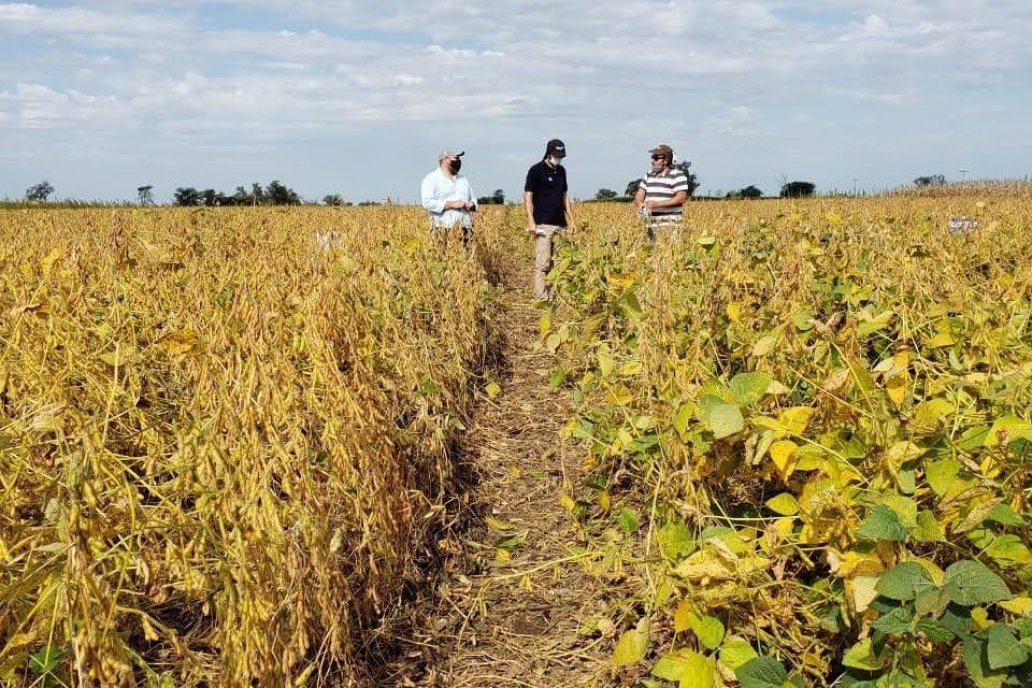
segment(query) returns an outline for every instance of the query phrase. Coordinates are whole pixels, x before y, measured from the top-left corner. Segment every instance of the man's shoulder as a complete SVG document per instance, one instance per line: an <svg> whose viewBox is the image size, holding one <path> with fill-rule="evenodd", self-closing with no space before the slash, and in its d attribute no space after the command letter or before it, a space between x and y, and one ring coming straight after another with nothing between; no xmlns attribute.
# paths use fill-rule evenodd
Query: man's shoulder
<svg viewBox="0 0 1032 688"><path fill-rule="evenodd" d="M439 168L435 168L435 169L426 174L423 179L424 182L433 180L441 176L441 172Z"/></svg>
<svg viewBox="0 0 1032 688"><path fill-rule="evenodd" d="M528 173L539 173L546 167L546 163L542 160L531 165L529 169L528 168Z"/></svg>

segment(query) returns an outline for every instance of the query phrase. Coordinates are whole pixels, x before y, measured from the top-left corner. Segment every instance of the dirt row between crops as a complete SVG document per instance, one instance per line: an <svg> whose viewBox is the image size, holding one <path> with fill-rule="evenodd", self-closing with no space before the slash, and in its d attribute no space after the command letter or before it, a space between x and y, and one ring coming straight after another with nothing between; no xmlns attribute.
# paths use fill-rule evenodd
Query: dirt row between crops
<svg viewBox="0 0 1032 688"><path fill-rule="evenodd" d="M590 640L577 632L583 619L602 610L596 583L577 566L570 517L559 500L577 480L578 461L559 433L570 411L568 395L549 388L548 377L553 365L552 356L539 345L538 327L541 311L534 308L527 270L508 267L501 299L504 324L501 362L489 374L502 388L493 399L482 395L462 444L462 455L474 478L458 519L459 529L451 538L451 550L434 588L412 615L420 620L407 636L395 639L406 651L385 667L377 685L438 688L557 688L588 685L601 668Z"/></svg>

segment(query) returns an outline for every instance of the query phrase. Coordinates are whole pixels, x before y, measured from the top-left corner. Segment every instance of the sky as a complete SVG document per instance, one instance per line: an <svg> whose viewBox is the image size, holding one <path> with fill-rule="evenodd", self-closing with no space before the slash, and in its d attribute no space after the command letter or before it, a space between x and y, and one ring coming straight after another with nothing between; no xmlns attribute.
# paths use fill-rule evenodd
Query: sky
<svg viewBox="0 0 1032 688"><path fill-rule="evenodd" d="M699 175L700 193L716 194L753 184L774 195L785 180L813 181L821 191L882 190L931 173L959 179L1032 176L1032 4L1027 0L826 0L815 2L604 0L497 0L491 3L445 0L359 2L350 0L97 0L93 2L0 2L0 198L21 198L30 185L48 179L58 198L135 199L137 186L153 185L156 200L167 201L178 186L231 190L277 179L310 200L335 192L352 201L383 199L415 203L421 177L435 167L438 150L454 145L466 150L463 170L480 196L501 188L509 199L520 198L526 169L542 157L547 139L565 140L571 197L590 198L603 186L621 191L647 167L647 149L665 142Z"/></svg>

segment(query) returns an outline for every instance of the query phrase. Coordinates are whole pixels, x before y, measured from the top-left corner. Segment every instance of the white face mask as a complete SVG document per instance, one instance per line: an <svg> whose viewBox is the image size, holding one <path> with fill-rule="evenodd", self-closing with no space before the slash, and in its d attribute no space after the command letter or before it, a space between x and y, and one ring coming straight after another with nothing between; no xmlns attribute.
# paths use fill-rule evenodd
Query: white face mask
<svg viewBox="0 0 1032 688"><path fill-rule="evenodd" d="M561 159L554 156L550 156L547 160L548 164L553 167L557 167L561 164Z"/></svg>
<svg viewBox="0 0 1032 688"><path fill-rule="evenodd" d="M664 168L664 164L661 162L656 162L651 164L651 168L650 169L652 173L656 174L661 172Z"/></svg>

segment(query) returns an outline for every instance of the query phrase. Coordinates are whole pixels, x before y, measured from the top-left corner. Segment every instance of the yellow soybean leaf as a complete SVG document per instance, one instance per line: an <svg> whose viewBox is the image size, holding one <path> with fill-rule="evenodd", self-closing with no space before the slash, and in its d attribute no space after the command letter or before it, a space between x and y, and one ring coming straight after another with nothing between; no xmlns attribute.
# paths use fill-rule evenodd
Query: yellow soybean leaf
<svg viewBox="0 0 1032 688"><path fill-rule="evenodd" d="M955 336L948 332L941 332L928 341L928 346L931 348L939 348L951 346L956 344L957 340Z"/></svg>
<svg viewBox="0 0 1032 688"><path fill-rule="evenodd" d="M1032 598L1020 596L1004 601L996 603L1005 610L1017 615L1024 616L1032 616Z"/></svg>
<svg viewBox="0 0 1032 688"><path fill-rule="evenodd" d="M798 435L803 434L815 412L815 409L808 407L792 407L782 412L779 416L779 422L791 432Z"/></svg>
<svg viewBox="0 0 1032 688"><path fill-rule="evenodd" d="M780 440L772 444L769 451L771 457L781 476L786 479L793 473L795 466L794 458L798 450L798 446L790 440Z"/></svg>
<svg viewBox="0 0 1032 688"><path fill-rule="evenodd" d="M742 313L742 307L740 303L734 302L728 304L725 309L728 317L734 324L740 322Z"/></svg>
<svg viewBox="0 0 1032 688"><path fill-rule="evenodd" d="M752 349L752 356L757 357L761 357L765 356L774 350L777 344L777 337L770 335L765 335L756 341Z"/></svg>
<svg viewBox="0 0 1032 688"><path fill-rule="evenodd" d="M907 392L907 385L905 381L902 381L901 383L888 386L886 389L888 395L890 399L897 407L901 405L906 398Z"/></svg>
<svg viewBox="0 0 1032 688"><path fill-rule="evenodd" d="M795 516L799 511L799 504L795 497L789 493L782 493L766 501L766 505L770 510L782 516Z"/></svg>
<svg viewBox="0 0 1032 688"><path fill-rule="evenodd" d="M613 660L615 667L619 668L635 664L645 657L649 643L649 629L648 622L643 619L634 630L628 631L621 636L614 649Z"/></svg>
<svg viewBox="0 0 1032 688"><path fill-rule="evenodd" d="M867 609L871 603L879 596L879 592L875 588L880 578L879 576L859 576L850 582L852 590L852 597L855 609L857 613L861 613Z"/></svg>
<svg viewBox="0 0 1032 688"><path fill-rule="evenodd" d="M674 623L675 633L681 633L691 628L691 621L694 616L694 613L689 603L685 600L681 600L676 608L674 616Z"/></svg>
<svg viewBox="0 0 1032 688"><path fill-rule="evenodd" d="M627 386L623 385L619 385L611 390L608 395L607 400L610 403L616 405L626 405L633 401L633 395Z"/></svg>

